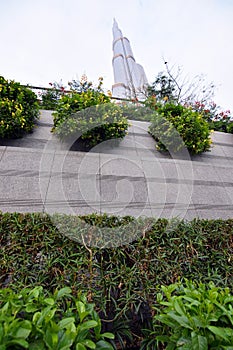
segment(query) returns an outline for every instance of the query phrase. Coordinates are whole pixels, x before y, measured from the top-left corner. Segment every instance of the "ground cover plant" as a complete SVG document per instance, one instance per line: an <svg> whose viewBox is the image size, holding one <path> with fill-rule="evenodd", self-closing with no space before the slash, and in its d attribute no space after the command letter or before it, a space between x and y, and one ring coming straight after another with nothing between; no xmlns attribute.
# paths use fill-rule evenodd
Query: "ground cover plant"
<svg viewBox="0 0 233 350"><path fill-rule="evenodd" d="M19 83L12 80L7 80L1 76L0 79L0 138L15 138L22 137L26 133L32 132L34 125L35 121L39 114L39 106L37 102L37 98L36 94L27 87L23 86Z"/></svg>
<svg viewBox="0 0 233 350"><path fill-rule="evenodd" d="M53 218L45 214L31 214L8 213L0 215L0 288L6 288L11 287L15 292L24 287L42 286L46 291L53 293L57 289L69 287L75 297L80 290L86 295L89 302L95 303L97 312L102 322L102 332L112 332L115 336L115 343L119 349L129 348L134 345L139 346L145 335L142 329L152 329L152 322L154 314L153 308L161 285L167 286L186 279L205 283L214 282L217 287L229 287L232 291L233 279L232 248L233 250L233 220L195 220L188 222L175 220L171 222L165 219L135 219L131 217L121 218L117 217L92 215L72 218L68 233L58 229L59 225L55 226ZM127 234L131 236L126 245L120 245ZM70 221L68 216L61 216L61 222ZM116 230L113 243L113 232L105 228Z"/></svg>

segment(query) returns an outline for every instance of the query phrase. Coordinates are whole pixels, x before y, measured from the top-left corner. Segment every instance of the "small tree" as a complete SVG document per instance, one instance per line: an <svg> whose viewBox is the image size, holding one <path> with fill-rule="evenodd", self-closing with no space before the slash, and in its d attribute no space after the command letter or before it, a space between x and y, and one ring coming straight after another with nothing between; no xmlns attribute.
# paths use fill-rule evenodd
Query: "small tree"
<svg viewBox="0 0 233 350"><path fill-rule="evenodd" d="M194 77L190 82L186 75L184 78L181 67L174 68L174 65L171 69L165 60L164 62L166 69L165 71L158 73L156 78L152 85L148 87L148 97L155 96L158 102L169 100L170 102L174 102L184 104L193 104L197 101L205 103L213 99L215 86L213 83L207 83L204 75L198 75Z"/></svg>

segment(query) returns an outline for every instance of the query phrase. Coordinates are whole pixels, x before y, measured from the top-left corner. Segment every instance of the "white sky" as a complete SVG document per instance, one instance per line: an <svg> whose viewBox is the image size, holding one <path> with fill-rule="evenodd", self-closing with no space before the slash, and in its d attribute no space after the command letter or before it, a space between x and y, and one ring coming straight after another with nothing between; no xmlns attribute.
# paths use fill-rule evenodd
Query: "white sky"
<svg viewBox="0 0 233 350"><path fill-rule="evenodd" d="M154 81L158 73L164 69L163 56L170 65L181 66L183 70L191 79L194 75L205 74L208 82L214 82L217 87L214 101L223 108L233 110L232 86L233 70L233 0L92 0L0 0L0 43L1 47L0 62L0 74L9 79L13 79L22 83L48 87L49 82L61 81L66 85L69 80L81 78L84 72L89 79L97 83L98 76L103 76L105 89L111 89L113 82L112 59L112 25L114 16L122 32L130 40L135 59L143 66L150 84Z"/></svg>

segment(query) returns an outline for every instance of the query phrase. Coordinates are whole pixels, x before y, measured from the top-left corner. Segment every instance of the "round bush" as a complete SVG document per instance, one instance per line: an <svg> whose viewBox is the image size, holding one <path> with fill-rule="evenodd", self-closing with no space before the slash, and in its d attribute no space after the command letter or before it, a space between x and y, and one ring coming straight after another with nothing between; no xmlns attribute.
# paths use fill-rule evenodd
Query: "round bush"
<svg viewBox="0 0 233 350"><path fill-rule="evenodd" d="M128 122L124 116L121 107L116 105L112 103L108 103L90 107L77 112L70 115L64 122L59 124L54 130L56 135L62 140L67 141L75 141L80 138L85 141L87 146L94 146L106 140L123 138L127 134Z"/></svg>
<svg viewBox="0 0 233 350"><path fill-rule="evenodd" d="M84 92L79 93L77 92L73 92L70 94L63 95L57 104L56 111L53 113L54 129L68 119L75 113L86 108L97 105L110 102L110 98L101 92L95 91L91 89Z"/></svg>
<svg viewBox="0 0 233 350"><path fill-rule="evenodd" d="M62 140L72 140L74 141L80 138L85 141L87 146L94 146L106 140L118 138L122 138L127 134L128 122L124 116L121 107L115 104L110 102L110 98L101 92L89 90L81 93L72 93L72 95L64 95L59 102L56 110L53 114L54 118L54 123L53 132Z"/></svg>
<svg viewBox="0 0 233 350"><path fill-rule="evenodd" d="M211 141L208 123L203 119L202 115L188 107L183 106L179 104L168 103L158 107L153 117L151 126L149 128L149 132L157 140L157 148L160 150L168 150L174 152L178 152L185 146L191 154L198 154L208 150L210 147Z"/></svg>
<svg viewBox="0 0 233 350"><path fill-rule="evenodd" d="M25 87L16 82L7 80L0 76L0 138L15 138L22 137L25 133L32 132L34 125L35 120L39 114L39 106L37 102L37 97L35 93L28 88Z"/></svg>

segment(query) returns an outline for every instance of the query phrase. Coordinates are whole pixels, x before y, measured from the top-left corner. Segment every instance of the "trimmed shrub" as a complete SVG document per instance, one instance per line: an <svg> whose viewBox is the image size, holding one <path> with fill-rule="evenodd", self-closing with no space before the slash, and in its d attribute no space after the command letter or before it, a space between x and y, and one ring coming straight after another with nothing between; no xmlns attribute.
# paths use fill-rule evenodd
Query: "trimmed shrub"
<svg viewBox="0 0 233 350"><path fill-rule="evenodd" d="M54 128L56 128L61 125L73 114L86 108L97 105L110 102L110 98L103 93L92 89L80 93L73 91L72 93L68 94L62 96L58 103L56 110L53 114Z"/></svg>
<svg viewBox="0 0 233 350"><path fill-rule="evenodd" d="M18 83L13 81L9 81L0 76L0 138L17 138L21 137L26 133L32 132L34 125L35 120L39 114L39 106L37 102L37 97L35 93L28 88L22 86Z"/></svg>
<svg viewBox="0 0 233 350"><path fill-rule="evenodd" d="M94 146L106 140L122 138L127 134L128 122L124 116L121 107L109 102L109 98L103 94L99 92L89 90L89 91L81 93L76 93L69 96L63 96L59 102L57 110L54 114L54 125L53 132L62 140L72 140L74 141L80 138L85 141L87 146Z"/></svg>
<svg viewBox="0 0 233 350"><path fill-rule="evenodd" d="M151 121L151 125L149 129L150 134L154 137L157 142L157 149L164 151L168 150L175 153L180 151L185 146L191 154L198 154L203 152L209 150L211 142L210 136L210 132L208 124L199 113L192 110L192 108L182 106L171 103L166 103L157 108L156 112Z"/></svg>

